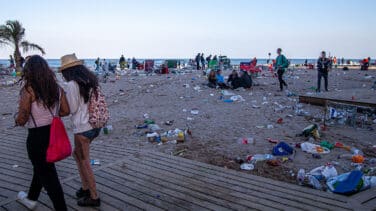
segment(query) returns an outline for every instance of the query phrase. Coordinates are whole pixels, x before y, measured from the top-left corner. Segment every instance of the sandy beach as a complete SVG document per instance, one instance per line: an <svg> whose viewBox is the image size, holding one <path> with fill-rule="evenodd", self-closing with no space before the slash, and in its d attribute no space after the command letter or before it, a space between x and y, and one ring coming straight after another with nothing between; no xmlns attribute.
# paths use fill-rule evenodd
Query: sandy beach
<svg viewBox="0 0 376 211"><path fill-rule="evenodd" d="M110 124L113 128L108 135L103 134L95 141L112 143L123 149L128 147L152 150L183 157L227 168L240 170L240 166L235 160L258 154L270 154L274 144L269 142L268 138L288 143L295 148L295 152L288 161L282 162L280 166L271 166L264 162L258 162L253 170L248 173L263 176L286 182L296 183L296 173L301 168L308 170L330 163L335 164L337 171L343 173L355 168L351 164L351 159L338 157L341 155L350 153L343 149L336 148L319 159L314 158L295 146L308 140L304 137L295 137L307 126L313 123L321 125L325 110L323 107L304 104L298 105L298 96L287 96L288 92L278 92L277 78L272 78L270 72L264 72L254 81L256 85L250 90L226 90L235 95L240 95L245 101L228 103L222 100L232 97L223 94L221 90L213 89L206 86L206 80L201 71L192 71L191 73L145 76L135 76L128 72L118 80L101 84L106 95L111 114ZM289 92L298 95L308 95L366 102L376 103L375 91L372 87L376 79L376 72L353 70L348 71L334 70L329 73L329 91L317 94L311 88L316 85L317 70L307 70L298 68L286 73L286 79ZM376 136L374 131L376 127L374 116L369 119L370 124L361 127L351 127L347 125L328 125L327 131L320 131L321 138L313 143L319 144L323 140L333 143L338 142L361 149L369 161L376 156L375 145ZM185 143L176 143L171 140L164 144L148 141L146 135L147 129L136 129L136 125L143 124L145 114L165 131L178 129L191 131L191 135L186 135ZM3 129L11 127L13 123L13 115L16 111L19 86L1 87L0 98L1 96L0 113L2 114L1 125ZM244 144L238 139L248 137L254 138L254 143ZM297 106L305 111L306 115L297 115L296 110ZM376 162L366 163L365 168L376 168ZM66 118L66 128L70 131L70 120ZM173 125L165 125L165 121L173 121ZM282 124L276 123L279 118L284 119ZM228 75L230 71L225 71L223 75Z"/></svg>

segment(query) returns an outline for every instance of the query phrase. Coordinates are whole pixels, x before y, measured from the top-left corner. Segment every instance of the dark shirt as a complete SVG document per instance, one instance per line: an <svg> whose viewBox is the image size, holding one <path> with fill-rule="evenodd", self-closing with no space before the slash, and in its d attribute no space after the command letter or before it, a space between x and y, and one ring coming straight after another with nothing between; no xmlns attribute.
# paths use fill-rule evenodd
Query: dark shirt
<svg viewBox="0 0 376 211"><path fill-rule="evenodd" d="M324 73L328 73L328 72L331 62L328 58L319 58L317 62L317 70L320 72Z"/></svg>
<svg viewBox="0 0 376 211"><path fill-rule="evenodd" d="M125 58L124 57L120 57L119 63L125 62Z"/></svg>
<svg viewBox="0 0 376 211"><path fill-rule="evenodd" d="M230 74L227 82L230 83L234 81L235 79L239 78L237 74Z"/></svg>

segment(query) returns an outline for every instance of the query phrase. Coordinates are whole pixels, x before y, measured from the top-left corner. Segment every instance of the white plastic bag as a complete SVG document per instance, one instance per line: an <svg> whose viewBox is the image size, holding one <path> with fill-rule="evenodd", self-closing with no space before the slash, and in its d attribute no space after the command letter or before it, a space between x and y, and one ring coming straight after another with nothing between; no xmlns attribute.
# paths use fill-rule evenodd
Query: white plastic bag
<svg viewBox="0 0 376 211"><path fill-rule="evenodd" d="M307 142L305 142L301 144L301 147L302 151L313 154L326 154L330 153L330 150L328 148L322 147L318 145ZM319 147L323 148L323 152L318 152L317 149Z"/></svg>
<svg viewBox="0 0 376 211"><path fill-rule="evenodd" d="M333 166L324 166L326 167L322 170L322 174L326 179L330 179L330 178L338 176L338 173L335 167Z"/></svg>

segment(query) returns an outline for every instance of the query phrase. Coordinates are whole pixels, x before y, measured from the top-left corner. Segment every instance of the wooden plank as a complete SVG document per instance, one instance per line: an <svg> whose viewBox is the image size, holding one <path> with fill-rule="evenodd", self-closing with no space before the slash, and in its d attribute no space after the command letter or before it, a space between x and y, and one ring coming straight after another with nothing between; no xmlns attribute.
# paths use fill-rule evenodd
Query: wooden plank
<svg viewBox="0 0 376 211"><path fill-rule="evenodd" d="M13 201L7 204L2 206L3 207L7 210L12 211L27 211L29 210L18 202L17 201ZM43 204L42 203L38 203L37 207L36 207L35 211L51 211L51 209L47 207Z"/></svg>
<svg viewBox="0 0 376 211"><path fill-rule="evenodd" d="M128 175L133 178L136 178L143 181L143 183L148 184L153 184L159 187L162 187L158 190L165 192L166 193L172 192L177 197L189 200L189 203L200 205L206 209L211 210L230 210L230 208L227 208L221 205L220 205L212 200L208 200L206 196L199 193L197 194L189 189L180 187L181 186L173 186L168 182L151 177L139 172L140 171L134 171L129 169L125 170L117 169L117 166L113 167L109 167L111 168L108 170L117 171L121 174ZM150 187L155 187L151 185L150 185Z"/></svg>
<svg viewBox="0 0 376 211"><path fill-rule="evenodd" d="M193 181L186 182L185 180L188 178L177 178L169 177L172 175L165 174L161 171L156 169L150 168L141 164L137 164L137 162L132 163L132 161L125 161L126 166L117 170L125 173L130 170L138 174L134 176L142 177L146 180L154 181L157 183L162 184L170 188L183 193L188 194L195 197L198 197L203 200L210 202L228 209L244 210L255 209L265 209L266 204L253 203L242 199L238 199L234 197L229 195L226 191L220 190L212 190L209 185L204 185L198 186L191 183ZM272 205L267 208L272 210L274 205ZM273 209L283 209L283 206L278 207ZM113 169L115 167L110 167Z"/></svg>
<svg viewBox="0 0 376 211"><path fill-rule="evenodd" d="M65 196L65 198L67 205L73 209L83 211L88 211L101 210L99 209L106 210L115 210L115 208L110 206L103 201L101 201L101 206L100 208L84 207L79 207L77 204L77 198L75 197L75 193L78 188L73 188L70 186L65 184L63 185L63 189Z"/></svg>
<svg viewBox="0 0 376 211"><path fill-rule="evenodd" d="M110 188L105 185L106 181L97 181L97 189L99 193L101 200L102 200L108 203L120 210L160 210L160 208L155 207L145 203L138 199L127 195L120 192L115 189L116 190L114 190ZM71 182L75 182L79 184L79 180L72 180L67 184L71 184Z"/></svg>
<svg viewBox="0 0 376 211"><path fill-rule="evenodd" d="M219 178L212 177L208 178L207 174L200 175L196 174L194 170L177 169L174 165L166 168L160 165L154 160L153 166L161 167L162 172L171 172L174 174L166 176L171 179L174 175L178 175L181 177L185 177L181 180L186 181L190 181L190 177L195 182L191 182L192 186L208 186L206 187L214 186L213 188L219 192L219 190L231 190L229 195L233 196L238 199L244 199L251 202L258 203L266 205L270 205L273 201L278 203L278 207L283 208L283 203L287 206L301 209L306 208L307 210L306 205L310 205L316 207L313 209L317 209L315 202L301 198L296 203L295 197L285 198L283 193L279 194L282 190L273 190L273 192L265 193L264 194L263 189L253 189L253 186L245 187L241 184L229 184L225 182L219 180ZM139 163L147 165L150 161L145 161L145 163L141 161L135 161ZM279 192L277 197L274 192ZM332 207L326 207L324 204L323 207L328 208L334 208ZM253 194L257 191L257 195ZM302 202L304 205L303 207Z"/></svg>
<svg viewBox="0 0 376 211"><path fill-rule="evenodd" d="M145 191L140 190L140 188L136 187L134 187L121 177L115 177L110 175L103 172L105 170L100 170L102 171L96 172L96 180L99 180L106 181L106 185L123 193L137 198L147 203L160 208L162 209L173 210L189 210L185 208L180 206L178 205L180 204L172 204L172 203L168 201L160 200L161 195L152 195L150 189L149 189Z"/></svg>
<svg viewBox="0 0 376 211"><path fill-rule="evenodd" d="M239 199L243 199L250 202L259 203L265 205L269 205L276 201L278 202L277 208L283 208L283 203L285 206L299 208L299 209L306 208L301 204L304 203L306 205L311 203L311 207L315 205L311 201L303 199L299 199L299 203L292 201L293 197L289 199L282 196L285 194L278 194L278 196L268 193L264 193L262 189L254 189L253 186L248 187L244 187L243 184L230 184L223 181L219 181L219 178L213 177L209 177L205 174L201 175L196 173L196 170L191 170L179 169L173 165L172 167L167 165L163 166L156 164L158 162L154 162L152 165L159 169L166 174L171 173L165 177L173 178L177 175L178 180L180 176L182 181L190 181L191 186L205 186L213 189L213 191L222 192L230 191L229 195L234 197L239 200ZM148 165L149 161L136 161L137 163ZM280 192L280 190L275 190L271 193ZM257 194L254 193L257 192Z"/></svg>
<svg viewBox="0 0 376 211"><path fill-rule="evenodd" d="M157 195L166 196L161 198L165 200L170 200L180 205L185 207L190 210L199 210L206 209L217 210L222 207L215 207L217 206L206 201L195 198L189 195L174 190L152 181L149 181L137 176L135 176L128 171L126 172L122 172L108 168L103 171L104 173L124 178L128 183L124 183L132 187L136 187L142 190L150 191L150 193Z"/></svg>
<svg viewBox="0 0 376 211"><path fill-rule="evenodd" d="M231 183L235 181L234 185L239 185L239 183L248 186L248 188L251 188L259 186L263 191L268 190L273 191L268 194L273 194L274 190L279 189L284 190L284 195L289 196L287 195L293 196L298 198L305 197L311 199L315 197L320 197L314 199L330 204L334 203L338 206L344 206L347 202L347 197L340 196L326 193L321 191L316 191L311 189L293 185L272 180L243 173L212 166L204 163L193 162L189 160L171 156L162 155L159 153L154 153L152 152L147 155L149 156L142 159L149 159L153 160L153 163L160 163L169 162L174 164L175 168L184 168L180 170L182 171L185 167L189 171L194 170L201 171L200 175L209 175L207 176L217 175L216 179L220 181ZM177 159L174 161L170 161L172 160Z"/></svg>
<svg viewBox="0 0 376 211"><path fill-rule="evenodd" d="M159 184L154 182L150 182L141 178L126 173L120 172L109 168L97 173L105 175L109 178L116 180L119 180L116 178L123 178L124 182L124 185L134 188L136 188L140 190L156 196L158 195L161 200L172 201L170 202L175 203L184 208L190 210L214 209L212 205L205 201L201 201L197 203L194 203L199 200L188 195L185 195L179 192L174 191Z"/></svg>
<svg viewBox="0 0 376 211"><path fill-rule="evenodd" d="M367 107L372 108L376 108L376 104L374 103L365 102L355 101L343 100L339 99L329 98L316 97L310 96L300 95L299 98L299 102L302 103L315 105L320 106L325 106L327 101L337 102L340 103L352 105L357 106Z"/></svg>

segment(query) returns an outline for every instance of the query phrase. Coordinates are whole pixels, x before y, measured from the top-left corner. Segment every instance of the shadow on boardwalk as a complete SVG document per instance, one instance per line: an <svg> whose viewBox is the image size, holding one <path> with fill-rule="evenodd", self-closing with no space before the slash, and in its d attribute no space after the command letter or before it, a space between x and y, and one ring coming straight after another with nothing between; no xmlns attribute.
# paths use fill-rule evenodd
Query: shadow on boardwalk
<svg viewBox="0 0 376 211"><path fill-rule="evenodd" d="M138 149L127 149L112 145L95 142L92 148L92 157L101 161L101 166L94 166L98 189L102 200L102 206L97 210L256 210L371 210L376 208L376 190L372 189L358 194L352 197L346 197L276 181L185 159L155 152L145 151ZM0 210L26 210L23 206L14 200L18 191L27 190L32 176L32 168L27 156L25 144L26 131L22 129L17 129L10 131L1 131L0 136ZM62 182L66 200L70 210L96 210L89 208L81 208L76 205L75 192L80 186L79 178L76 166L72 158L57 163L57 168ZM51 210L51 203L46 193L41 193L37 210Z"/></svg>

